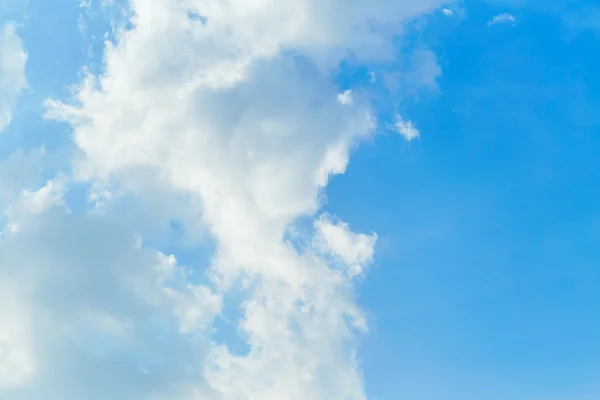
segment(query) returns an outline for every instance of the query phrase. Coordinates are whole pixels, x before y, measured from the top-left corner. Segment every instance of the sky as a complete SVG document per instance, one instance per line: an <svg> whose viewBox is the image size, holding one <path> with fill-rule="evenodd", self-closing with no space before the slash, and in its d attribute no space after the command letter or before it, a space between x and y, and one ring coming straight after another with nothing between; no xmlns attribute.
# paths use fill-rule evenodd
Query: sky
<svg viewBox="0 0 600 400"><path fill-rule="evenodd" d="M4 0L0 5L0 394L2 400L164 400L181 399L226 400L594 400L600 398L600 135L600 79L596 69L600 48L600 9L592 0L355 0L228 0Z"/></svg>

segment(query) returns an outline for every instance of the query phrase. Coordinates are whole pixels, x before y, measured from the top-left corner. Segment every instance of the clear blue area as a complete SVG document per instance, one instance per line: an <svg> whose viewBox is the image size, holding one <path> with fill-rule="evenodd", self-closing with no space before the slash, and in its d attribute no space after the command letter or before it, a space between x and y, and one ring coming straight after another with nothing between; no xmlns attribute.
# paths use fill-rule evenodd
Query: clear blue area
<svg viewBox="0 0 600 400"><path fill-rule="evenodd" d="M445 400L556 399L600 399L600 118L599 31L581 29L575 32L556 15L539 8L516 8L517 25L486 26L492 16L507 9L467 3L467 16L459 25L442 21L421 34L424 42L437 53L443 70L439 94L403 105L423 136L409 145L389 132L356 152L347 174L334 180L329 189L329 210L345 217L357 230L376 231L380 236L376 264L360 288L360 301L370 313L373 329L360 348L369 394L375 399Z"/></svg>

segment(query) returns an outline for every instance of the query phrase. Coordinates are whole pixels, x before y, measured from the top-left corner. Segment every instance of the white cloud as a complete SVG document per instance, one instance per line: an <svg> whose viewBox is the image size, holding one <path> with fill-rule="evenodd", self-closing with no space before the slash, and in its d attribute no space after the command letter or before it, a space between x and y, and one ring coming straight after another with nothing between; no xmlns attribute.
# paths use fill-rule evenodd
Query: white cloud
<svg viewBox="0 0 600 400"><path fill-rule="evenodd" d="M317 234L313 240L313 246L320 251L327 253L341 260L348 268L348 274L352 277L363 272L364 267L372 262L374 252L374 248L377 238L376 234L367 235L353 233L345 222L335 222L327 215L322 215L315 223Z"/></svg>
<svg viewBox="0 0 600 400"><path fill-rule="evenodd" d="M351 90L347 90L342 93L338 94L338 100L341 104L346 105L353 105L353 101L352 92Z"/></svg>
<svg viewBox="0 0 600 400"><path fill-rule="evenodd" d="M11 281L5 278L5 281L0 282L0 317L2 320L0 327L0 391L20 385L35 372L36 367L33 360L33 355L29 343L31 331L29 324L29 315L30 311L22 302L20 297L15 293L15 289Z"/></svg>
<svg viewBox="0 0 600 400"><path fill-rule="evenodd" d="M443 8L442 11L445 15L449 17L453 16L453 14L454 14L452 10L447 8Z"/></svg>
<svg viewBox="0 0 600 400"><path fill-rule="evenodd" d="M0 27L0 132L5 129L11 121L13 109L18 95L28 85L25 76L25 67L27 60L27 55L23 47L23 43L16 31L16 24L12 23L8 23Z"/></svg>
<svg viewBox="0 0 600 400"><path fill-rule="evenodd" d="M440 0L349 2L340 0L283 2L274 0L195 1L131 0L135 26L107 45L105 71L99 76L87 76L76 93L77 104L48 101L48 115L72 124L74 142L79 150L73 164L75 178L90 183L109 202L112 187L144 199L193 197L195 213L176 214L175 206L165 207L160 218L185 216L185 227L208 230L217 247L208 273L210 284L193 286L173 258L139 245L133 230L119 214L108 212L84 216L65 211L55 184L24 193L12 205L11 223L19 227L0 239L0 282L9 282L11 301L0 302L0 318L11 319L10 330L0 338L13 356L0 358L0 370L14 371L3 385L10 400L126 398L130 399L287 400L365 399L363 384L354 353L355 331L367 328L351 290L351 278L371 263L376 236L351 232L347 224L322 217L315 222L316 236L300 251L283 238L299 217L315 215L320 206L320 194L332 174L344 173L352 148L373 134L376 125L369 106L352 92L339 96L328 69L350 54L363 61L390 55L390 37L402 31L402 23L442 4ZM222 299L240 291L238 330L249 346L248 354L239 354L210 340L213 317L222 310ZM188 17L190 12L203 15L207 24ZM157 204L177 204L172 199Z"/></svg>
<svg viewBox="0 0 600 400"><path fill-rule="evenodd" d="M395 124L395 128L399 134L405 138L409 142L420 137L420 133L411 121L404 120L401 116L397 116Z"/></svg>
<svg viewBox="0 0 600 400"><path fill-rule="evenodd" d="M20 198L6 209L4 214L7 218L5 232L15 233L19 228L19 220L29 215L33 215L40 214L48 208L62 203L62 197L64 186L64 180L59 178L54 181L49 181L41 188L34 191L25 189L21 194Z"/></svg>
<svg viewBox="0 0 600 400"><path fill-rule="evenodd" d="M516 19L514 15L507 13L503 13L495 16L488 22L488 26L499 24L509 24L513 25L516 23Z"/></svg>
<svg viewBox="0 0 600 400"><path fill-rule="evenodd" d="M42 398L72 400L113 398L144 399L189 398L177 388L195 383L201 374L208 344L206 327L221 308L221 299L205 286L189 284L174 258L140 246L130 229L114 219L83 216L68 212L61 206L50 206L36 215L21 215L19 229L0 238L0 320L4 321L0 326L0 391L2 398L31 400ZM184 336L192 330L195 336Z"/></svg>

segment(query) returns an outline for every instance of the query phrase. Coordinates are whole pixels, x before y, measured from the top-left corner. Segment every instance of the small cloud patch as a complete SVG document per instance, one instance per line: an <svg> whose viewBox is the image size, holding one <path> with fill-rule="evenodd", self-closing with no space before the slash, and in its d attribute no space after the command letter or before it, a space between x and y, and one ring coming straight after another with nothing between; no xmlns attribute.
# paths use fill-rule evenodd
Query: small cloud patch
<svg viewBox="0 0 600 400"><path fill-rule="evenodd" d="M347 90L342 93L338 94L337 99L338 97L338 102L343 105L353 105L353 101L352 92L351 90Z"/></svg>
<svg viewBox="0 0 600 400"><path fill-rule="evenodd" d="M516 23L516 19L514 15L507 13L503 13L495 16L488 22L488 26L490 26L500 24L506 24L515 25Z"/></svg>
<svg viewBox="0 0 600 400"><path fill-rule="evenodd" d="M396 117L395 126L396 131L402 136L409 142L415 139L419 138L420 134L419 130L417 129L411 121L404 120L401 116Z"/></svg>

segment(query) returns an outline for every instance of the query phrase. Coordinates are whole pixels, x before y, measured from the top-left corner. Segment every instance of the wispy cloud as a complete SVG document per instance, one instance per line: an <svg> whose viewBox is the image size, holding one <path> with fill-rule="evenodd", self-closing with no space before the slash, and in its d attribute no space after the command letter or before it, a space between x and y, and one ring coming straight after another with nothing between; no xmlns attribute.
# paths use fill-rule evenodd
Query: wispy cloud
<svg viewBox="0 0 600 400"><path fill-rule="evenodd" d="M488 22L488 26L490 26L500 24L508 24L512 25L516 24L516 18L514 15L507 13L503 13L495 16Z"/></svg>
<svg viewBox="0 0 600 400"><path fill-rule="evenodd" d="M415 127L413 123L404 119L400 116L396 117L395 125L394 125L397 132L409 142L418 138L419 138L420 134L419 130Z"/></svg>
<svg viewBox="0 0 600 400"><path fill-rule="evenodd" d="M17 27L15 23L8 23L0 28L0 132L6 128L12 119L12 115L16 100L21 91L27 87L27 82L25 76L25 68L27 60L27 54L24 49L22 41L17 32Z"/></svg>

